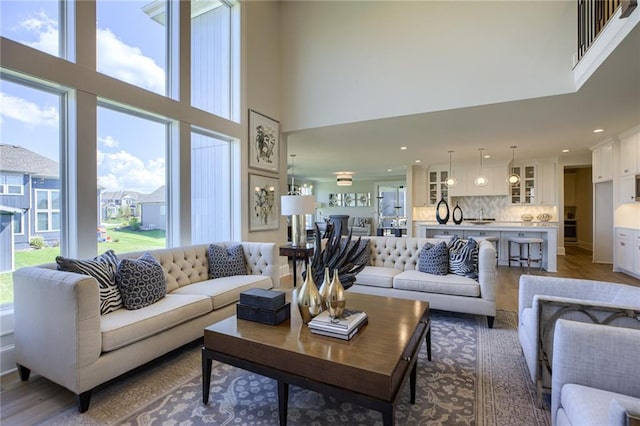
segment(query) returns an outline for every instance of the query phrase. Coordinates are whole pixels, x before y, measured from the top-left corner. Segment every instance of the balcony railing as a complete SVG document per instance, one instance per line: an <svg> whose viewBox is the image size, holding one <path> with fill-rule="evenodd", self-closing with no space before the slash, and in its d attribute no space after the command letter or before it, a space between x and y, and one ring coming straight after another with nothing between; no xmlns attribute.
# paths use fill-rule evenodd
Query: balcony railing
<svg viewBox="0 0 640 426"><path fill-rule="evenodd" d="M618 8L622 8L621 18L627 17L637 6L637 0L578 0L578 61L582 58L587 51L608 22L616 12Z"/></svg>

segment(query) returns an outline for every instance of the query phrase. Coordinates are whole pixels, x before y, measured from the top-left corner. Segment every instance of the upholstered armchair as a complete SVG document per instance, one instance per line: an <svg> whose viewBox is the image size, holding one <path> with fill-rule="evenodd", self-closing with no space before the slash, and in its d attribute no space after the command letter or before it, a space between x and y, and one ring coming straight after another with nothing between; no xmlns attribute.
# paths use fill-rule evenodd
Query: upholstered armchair
<svg viewBox="0 0 640 426"><path fill-rule="evenodd" d="M542 392L549 393L552 385L551 377L554 347L553 340L556 321L561 318L582 322L602 324L636 329L640 329L640 287L601 281L529 275L521 275L519 283L519 324L518 328L519 338L532 381L537 385L538 401L542 403Z"/></svg>
<svg viewBox="0 0 640 426"><path fill-rule="evenodd" d="M640 424L640 330L578 322L561 319L556 322L553 346L554 348L551 409L552 425L578 425L583 426L596 425L627 426Z"/></svg>
<svg viewBox="0 0 640 426"><path fill-rule="evenodd" d="M349 217L347 225L348 225L348 229L352 231L353 236L371 236L371 217Z"/></svg>

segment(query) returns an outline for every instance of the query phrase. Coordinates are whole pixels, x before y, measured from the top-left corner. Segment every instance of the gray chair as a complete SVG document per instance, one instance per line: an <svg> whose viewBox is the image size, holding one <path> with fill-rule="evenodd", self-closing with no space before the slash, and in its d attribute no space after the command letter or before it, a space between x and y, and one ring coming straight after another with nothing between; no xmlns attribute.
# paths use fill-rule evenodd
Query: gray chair
<svg viewBox="0 0 640 426"><path fill-rule="evenodd" d="M640 423L640 330L569 321L561 319L557 321L553 345L554 347L551 413L553 425L578 425L582 426L597 425L627 426Z"/></svg>
<svg viewBox="0 0 640 426"><path fill-rule="evenodd" d="M554 350L553 341L556 321L561 318L582 322L605 324L621 327L640 329L640 287L615 283L571 278L563 278L522 274L519 283L519 323L518 328L519 338L532 381L537 385L538 401L542 402L542 393L549 393L552 388L551 374Z"/></svg>

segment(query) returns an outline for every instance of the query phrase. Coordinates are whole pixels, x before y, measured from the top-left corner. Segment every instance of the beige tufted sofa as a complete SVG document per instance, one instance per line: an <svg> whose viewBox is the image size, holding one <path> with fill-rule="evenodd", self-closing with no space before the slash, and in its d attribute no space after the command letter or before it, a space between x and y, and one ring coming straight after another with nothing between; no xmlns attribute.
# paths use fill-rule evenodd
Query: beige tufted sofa
<svg viewBox="0 0 640 426"><path fill-rule="evenodd" d="M208 244L149 251L162 265L167 283L167 295L158 302L138 310L121 309L100 316L98 284L93 277L69 272L58 271L55 263L20 269L14 275L15 345L18 369L22 379L27 380L31 369L77 394L78 409L82 412L87 411L93 388L185 344L202 337L204 328L235 313L235 304L241 291L255 287L267 289L280 286L277 249L274 243L242 242L247 268L247 275L209 279ZM127 253L119 257L137 257L140 253ZM220 243L228 246L233 243Z"/></svg>
<svg viewBox="0 0 640 426"><path fill-rule="evenodd" d="M487 316L488 326L492 327L496 312L495 293L496 281L495 248L489 241L479 241L478 268L478 280L453 274L443 275L434 275L418 271L419 252L426 243L438 244L443 240L428 238L387 237L371 237L369 241L370 251L370 263L356 277L356 281L349 291L361 293L428 301L432 309L474 314Z"/></svg>

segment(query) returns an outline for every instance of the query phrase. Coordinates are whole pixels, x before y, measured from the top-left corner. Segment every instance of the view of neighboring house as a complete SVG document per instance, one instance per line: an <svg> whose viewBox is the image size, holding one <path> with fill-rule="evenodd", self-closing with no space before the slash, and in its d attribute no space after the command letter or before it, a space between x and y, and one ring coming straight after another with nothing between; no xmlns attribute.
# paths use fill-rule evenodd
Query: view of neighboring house
<svg viewBox="0 0 640 426"><path fill-rule="evenodd" d="M0 208L3 217L11 216L11 227L3 225L0 237L1 247L6 248L12 245L15 250L28 248L31 237L37 236L42 237L47 245L59 245L61 224L59 163L55 161L22 147L8 144L0 144ZM13 244L7 242L12 240Z"/></svg>
<svg viewBox="0 0 640 426"><path fill-rule="evenodd" d="M101 207L101 220L114 219L120 217L136 217L140 216L138 209L138 201L141 194L134 191L120 190L122 191L104 191L100 193Z"/></svg>
<svg viewBox="0 0 640 426"><path fill-rule="evenodd" d="M157 229L166 230L167 217L166 212L166 187L163 185L150 194L144 195L140 195L138 202L141 207L141 228L144 230L148 230Z"/></svg>

